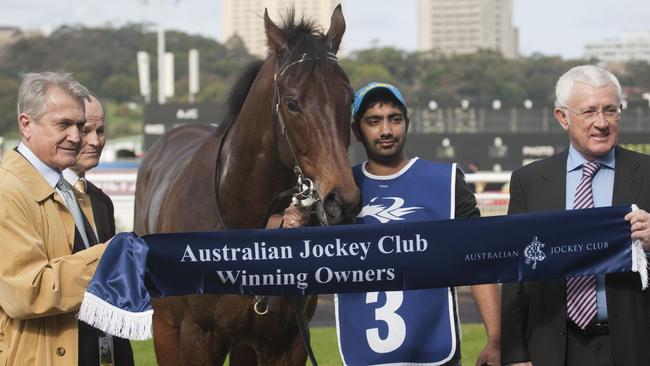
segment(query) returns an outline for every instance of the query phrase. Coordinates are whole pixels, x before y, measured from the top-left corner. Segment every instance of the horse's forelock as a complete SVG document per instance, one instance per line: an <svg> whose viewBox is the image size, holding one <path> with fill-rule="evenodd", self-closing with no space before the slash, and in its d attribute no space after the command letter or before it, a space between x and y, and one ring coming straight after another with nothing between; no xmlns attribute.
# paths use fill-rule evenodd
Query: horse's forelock
<svg viewBox="0 0 650 366"><path fill-rule="evenodd" d="M326 44L326 37L322 28L318 27L314 21L303 17L297 19L295 13L295 9L291 8L283 18L281 29L284 35L290 53L287 58L289 60L299 59L303 54L322 56L331 51Z"/></svg>

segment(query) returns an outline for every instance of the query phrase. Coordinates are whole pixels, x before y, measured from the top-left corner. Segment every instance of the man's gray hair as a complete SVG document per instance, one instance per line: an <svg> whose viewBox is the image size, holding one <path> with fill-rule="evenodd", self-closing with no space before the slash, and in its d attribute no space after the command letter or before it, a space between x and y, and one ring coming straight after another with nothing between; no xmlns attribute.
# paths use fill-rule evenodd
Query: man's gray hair
<svg viewBox="0 0 650 366"><path fill-rule="evenodd" d="M35 121L39 121L45 112L46 97L49 89L55 87L59 88L72 97L78 99L83 106L84 100L88 100L91 95L87 88L72 78L71 73L59 72L42 72L40 73L28 73L24 75L22 82L18 90L17 107L17 111L18 115L24 113L32 117Z"/></svg>
<svg viewBox="0 0 650 366"><path fill-rule="evenodd" d="M94 101L99 104L104 114L104 119L105 117L106 111L105 106L103 102L95 93L91 91L90 94L89 98L86 100L90 103L92 103L94 98Z"/></svg>
<svg viewBox="0 0 650 366"><path fill-rule="evenodd" d="M555 107L566 106L569 101L574 84L578 82L589 85L596 88L600 88L609 84L615 87L619 99L618 104L622 103L623 97L621 87L617 78L609 71L600 67L592 65L583 65L574 67L562 75L557 81L555 90L556 96Z"/></svg>

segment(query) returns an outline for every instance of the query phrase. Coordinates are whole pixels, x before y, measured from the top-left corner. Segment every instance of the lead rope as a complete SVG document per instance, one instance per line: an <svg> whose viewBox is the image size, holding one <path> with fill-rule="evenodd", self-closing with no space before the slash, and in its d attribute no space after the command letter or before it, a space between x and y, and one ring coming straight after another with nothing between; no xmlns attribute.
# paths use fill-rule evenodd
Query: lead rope
<svg viewBox="0 0 650 366"><path fill-rule="evenodd" d="M305 317L301 315L303 313L300 305L300 298L296 296L291 297L294 310L296 316L296 320L304 345L306 351L310 361L313 366L318 366L313 350L311 346L310 338L310 334Z"/></svg>

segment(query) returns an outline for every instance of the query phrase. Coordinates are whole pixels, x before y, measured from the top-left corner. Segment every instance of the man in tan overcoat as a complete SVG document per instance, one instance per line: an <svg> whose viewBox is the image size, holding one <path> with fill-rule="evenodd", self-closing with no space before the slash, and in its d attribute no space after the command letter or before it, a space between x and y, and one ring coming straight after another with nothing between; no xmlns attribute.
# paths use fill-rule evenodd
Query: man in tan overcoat
<svg viewBox="0 0 650 366"><path fill-rule="evenodd" d="M86 365L78 353L79 346L78 331L78 322L75 317L86 289L106 244L88 245L88 238L93 224L89 198L68 188L61 181L61 172L75 163L85 121L84 102L90 96L87 90L67 74L57 73L30 73L25 76L18 92L18 119L21 141L17 148L6 153L0 167L0 365L42 366L59 365Z"/></svg>

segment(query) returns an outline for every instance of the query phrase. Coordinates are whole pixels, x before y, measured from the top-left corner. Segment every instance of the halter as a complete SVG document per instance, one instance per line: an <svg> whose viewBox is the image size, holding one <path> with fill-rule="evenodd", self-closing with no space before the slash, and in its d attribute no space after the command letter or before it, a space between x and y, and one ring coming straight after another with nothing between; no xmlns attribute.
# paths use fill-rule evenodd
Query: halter
<svg viewBox="0 0 650 366"><path fill-rule="evenodd" d="M315 203L320 199L314 187L313 181L305 177L299 164L298 159L286 129L286 126L280 110L280 93L278 79L281 78L288 69L293 66L307 61L328 60L337 62L338 60L335 54L327 51L324 57L303 53L300 59L294 61L284 65L279 68L274 75L274 94L273 99L274 101L273 114L278 123L281 133L284 137L294 163L293 171L297 179L297 186L293 189L296 193L292 200L293 203L302 207L309 207Z"/></svg>

